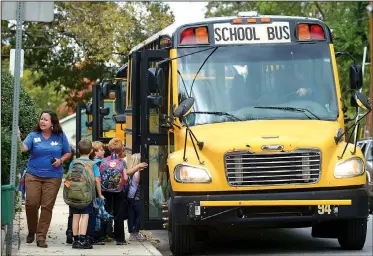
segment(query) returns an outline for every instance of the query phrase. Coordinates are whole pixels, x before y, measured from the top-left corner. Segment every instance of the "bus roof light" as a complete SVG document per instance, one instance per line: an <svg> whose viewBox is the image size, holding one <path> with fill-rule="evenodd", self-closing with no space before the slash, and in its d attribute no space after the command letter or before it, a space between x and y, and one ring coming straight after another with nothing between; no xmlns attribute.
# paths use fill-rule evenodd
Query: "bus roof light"
<svg viewBox="0 0 373 256"><path fill-rule="evenodd" d="M311 39L310 32L308 24L298 24L298 39L301 40L309 40Z"/></svg>
<svg viewBox="0 0 373 256"><path fill-rule="evenodd" d="M194 30L193 28L190 28L186 29L181 33L180 44L193 44L195 43Z"/></svg>
<svg viewBox="0 0 373 256"><path fill-rule="evenodd" d="M234 24L242 24L242 19L240 18L236 18L238 19L233 19L232 22Z"/></svg>
<svg viewBox="0 0 373 256"><path fill-rule="evenodd" d="M325 38L324 30L323 29L320 25L316 24L312 24L311 27L311 38L314 40L324 40Z"/></svg>
<svg viewBox="0 0 373 256"><path fill-rule="evenodd" d="M264 23L270 23L271 21L271 19L269 18L261 18L261 22Z"/></svg>
<svg viewBox="0 0 373 256"><path fill-rule="evenodd" d="M196 41L197 44L205 44L209 43L208 35L208 31L207 27L199 27L195 29Z"/></svg>
<svg viewBox="0 0 373 256"><path fill-rule="evenodd" d="M250 18L246 20L248 21L246 22L251 23L255 23L258 21L254 18Z"/></svg>

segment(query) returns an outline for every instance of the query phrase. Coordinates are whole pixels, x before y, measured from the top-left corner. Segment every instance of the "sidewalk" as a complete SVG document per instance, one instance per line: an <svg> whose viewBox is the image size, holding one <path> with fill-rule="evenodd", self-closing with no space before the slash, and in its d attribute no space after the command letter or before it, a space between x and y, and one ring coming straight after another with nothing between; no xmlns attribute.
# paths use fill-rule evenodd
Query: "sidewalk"
<svg viewBox="0 0 373 256"><path fill-rule="evenodd" d="M139 255L143 256L148 255L152 255L161 256L162 254L148 241L144 242L134 241L128 242L129 235L126 223L125 224L125 229L126 239L128 243L127 245L118 246L113 242L108 242L104 245L93 245L93 249L80 250L72 248L70 244L66 244L66 237L65 233L66 229L68 213L68 207L64 202L62 196L63 187L61 186L53 211L53 215L46 241L49 247L45 249L37 247L35 242L31 244L26 244L27 228L27 224L24 204L22 207L22 212L20 215L20 242L21 242L18 253L13 255L27 256L36 255L80 255L125 255ZM13 224L16 225L17 221Z"/></svg>

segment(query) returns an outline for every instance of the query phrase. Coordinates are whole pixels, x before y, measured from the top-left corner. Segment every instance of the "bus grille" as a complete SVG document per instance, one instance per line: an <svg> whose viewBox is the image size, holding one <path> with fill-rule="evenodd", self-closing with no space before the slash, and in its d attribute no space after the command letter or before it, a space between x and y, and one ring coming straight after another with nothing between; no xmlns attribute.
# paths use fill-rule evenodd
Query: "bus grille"
<svg viewBox="0 0 373 256"><path fill-rule="evenodd" d="M268 153L262 153L258 154L249 152L230 152L225 155L225 164L227 179L230 186L262 186L277 185L300 184L311 184L319 182L321 171L321 153L317 150L297 150L292 152Z"/></svg>

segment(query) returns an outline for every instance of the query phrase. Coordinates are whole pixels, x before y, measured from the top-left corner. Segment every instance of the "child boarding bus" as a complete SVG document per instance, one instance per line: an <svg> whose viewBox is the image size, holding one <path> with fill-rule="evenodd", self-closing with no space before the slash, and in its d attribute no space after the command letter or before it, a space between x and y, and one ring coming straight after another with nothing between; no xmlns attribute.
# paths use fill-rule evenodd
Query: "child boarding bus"
<svg viewBox="0 0 373 256"><path fill-rule="evenodd" d="M366 240L368 209L365 163L361 150L349 142L348 136L356 125L351 118L346 117L343 96L357 109L362 108L367 114L371 110L369 101L358 91L362 86L362 67L354 64L350 68L350 90L342 96L338 75L336 57L345 54L335 52L330 29L321 20L303 17L261 16L254 12L244 12L235 17L224 17L204 19L199 22L184 24L173 24L144 41L130 51L126 103L126 156L141 152L142 160L149 163L148 171L141 172L143 202L142 209L142 229L157 229L163 225L168 229L170 246L174 256L192 252L196 239L227 230L255 227L312 227L313 237L336 238L343 249L362 249Z"/></svg>

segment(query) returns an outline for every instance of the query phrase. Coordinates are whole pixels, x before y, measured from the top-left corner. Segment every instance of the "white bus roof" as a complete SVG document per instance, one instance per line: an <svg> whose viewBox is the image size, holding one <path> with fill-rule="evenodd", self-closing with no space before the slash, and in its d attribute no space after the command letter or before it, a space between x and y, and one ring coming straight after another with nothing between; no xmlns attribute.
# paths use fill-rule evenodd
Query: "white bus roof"
<svg viewBox="0 0 373 256"><path fill-rule="evenodd" d="M176 22L168 26L162 30L150 37L145 40L131 49L129 54L130 54L135 51L152 42L162 36L167 36L171 38L174 32L181 26L188 25L192 25L196 23L208 22L219 21L229 20L237 18L241 18L243 17L235 16L230 16L228 17L217 17L200 19L196 20L186 23L185 22L181 23L176 23ZM265 15L258 15L260 16L255 16L255 18L261 18L265 17L272 18L296 19L307 19L313 21L319 21L319 19L306 17L292 16L287 16Z"/></svg>

